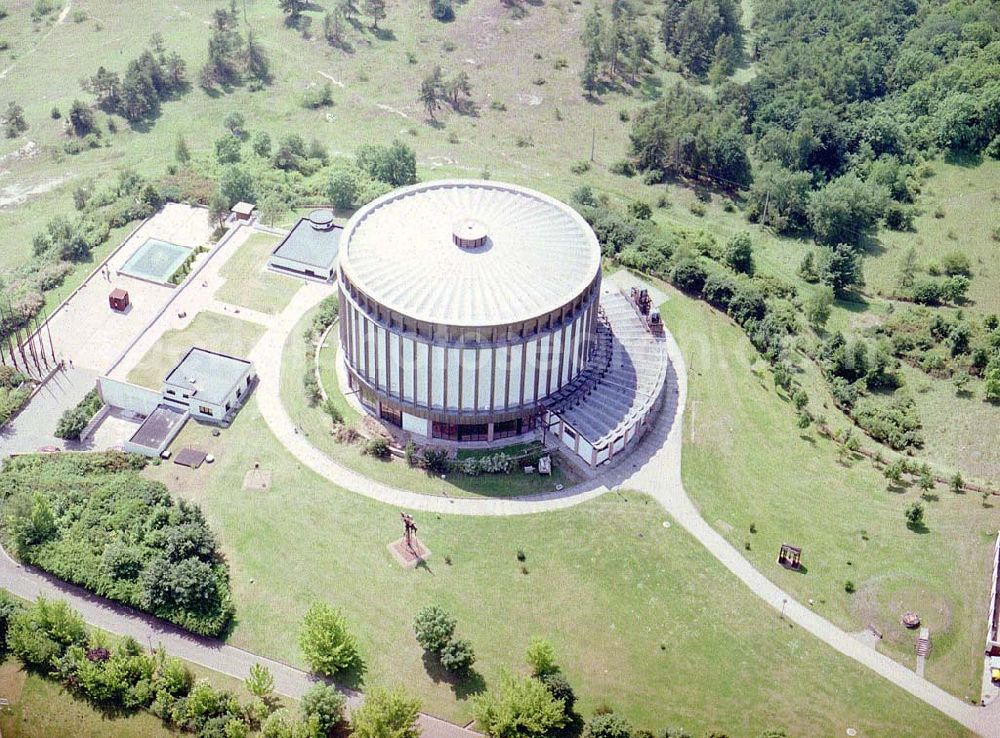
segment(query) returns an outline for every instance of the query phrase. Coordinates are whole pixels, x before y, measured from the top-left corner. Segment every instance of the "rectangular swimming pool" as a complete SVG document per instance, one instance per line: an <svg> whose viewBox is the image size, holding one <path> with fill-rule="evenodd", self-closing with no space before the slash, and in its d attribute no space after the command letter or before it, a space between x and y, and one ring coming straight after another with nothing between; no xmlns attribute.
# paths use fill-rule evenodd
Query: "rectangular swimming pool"
<svg viewBox="0 0 1000 738"><path fill-rule="evenodd" d="M161 284L168 284L171 277L191 253L193 249L152 238L149 238L142 244L120 269L120 273Z"/></svg>

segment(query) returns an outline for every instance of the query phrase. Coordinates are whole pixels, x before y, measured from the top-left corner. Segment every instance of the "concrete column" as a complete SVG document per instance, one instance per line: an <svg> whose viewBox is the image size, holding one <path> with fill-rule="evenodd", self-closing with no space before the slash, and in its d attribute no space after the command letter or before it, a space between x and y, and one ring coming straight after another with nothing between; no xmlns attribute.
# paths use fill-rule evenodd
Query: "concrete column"
<svg viewBox="0 0 1000 738"><path fill-rule="evenodd" d="M488 442L494 442L494 424L492 421L488 423Z"/></svg>

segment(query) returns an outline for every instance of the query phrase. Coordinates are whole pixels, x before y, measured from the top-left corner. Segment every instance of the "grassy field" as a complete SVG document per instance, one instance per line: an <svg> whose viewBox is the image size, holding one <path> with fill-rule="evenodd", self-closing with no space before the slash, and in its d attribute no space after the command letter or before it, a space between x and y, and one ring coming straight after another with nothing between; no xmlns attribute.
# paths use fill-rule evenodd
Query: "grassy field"
<svg viewBox="0 0 1000 738"><path fill-rule="evenodd" d="M124 716L105 715L97 711L87 701L69 694L56 682L38 674L25 672L17 661L11 659L0 665L0 694L11 701L11 707L0 709L0 733L6 738L106 738L111 735L117 738L170 738L183 735L180 731L172 731L163 726L159 719L148 713L140 713Z"/></svg>
<svg viewBox="0 0 1000 738"><path fill-rule="evenodd" d="M880 649L906 665L914 665L915 636L898 623L904 610L916 610L930 629L934 647L925 667L928 678L960 697L979 696L982 646L988 611L992 549L1000 522L1000 508L984 507L978 495L956 495L941 487L925 498L927 531L917 533L906 528L903 511L921 496L916 486L887 489L885 478L866 459L839 460L835 445L810 430L796 428L794 407L775 391L771 377L738 327L708 307L673 292L661 309L667 326L674 333L688 362L689 392L683 463L685 485L707 519L764 573L803 601L814 599L816 610L849 631L861 631L870 623L886 634ZM773 563L781 542L803 547L806 574L787 572ZM858 588L854 595L844 592L848 579Z"/></svg>
<svg viewBox="0 0 1000 738"><path fill-rule="evenodd" d="M294 279L267 271L265 263L280 239L266 233L254 233L222 267L219 274L228 281L215 293L216 298L224 302L270 314L277 314L288 304L300 284Z"/></svg>
<svg viewBox="0 0 1000 738"><path fill-rule="evenodd" d="M365 30L352 39L353 54L330 48L318 35L323 17L315 12L312 39L286 27L276 2L247 3L247 19L270 57L274 83L263 93L238 89L229 94L209 96L195 85L185 96L165 104L157 120L130 128L119 120L119 132L105 137L112 145L70 157L62 153L63 121L49 117L54 105L65 112L74 98L86 99L78 80L101 65L119 71L148 44L147 29L162 33L166 46L184 56L193 80L207 55L209 6L196 0L156 1L138 4L122 14L113 0L75 0L73 7L87 14L89 20L59 24L44 41L26 20L29 1L11 3L11 15L0 23L0 32L17 47L40 42L38 53L20 59L4 81L8 97L22 104L31 129L19 139L0 141L0 156L19 150L29 139L37 144L36 154L4 162L19 190L37 192L25 207L0 211L0 229L25 246L47 213L71 211L69 194L74 185L86 179L107 177L108 168L130 166L143 174L160 175L170 160L177 135L183 133L195 157L212 157L214 140L223 133L222 118L233 109L244 113L253 131L266 129L275 140L292 131L319 138L334 153L353 154L359 144L402 137L417 149L421 171L430 176L477 176L483 172L537 186L564 197L583 179L568 173L571 162L586 158L595 131L595 169L590 178L626 152L628 123L619 120L619 110L638 107L639 97L611 96L605 106L586 102L578 86L583 51L577 41L586 7L567 2L532 5L526 17L517 21L494 1L473 0L458 7L456 21L445 25L431 20L425 3L391 2L379 37ZM420 81L436 63L448 74L465 69L471 76L478 116L443 115L440 126L430 127L416 96ZM335 105L327 110L308 110L301 105L304 92L333 78ZM641 189L640 182L621 179L607 184L613 189ZM510 43L518 43L527 53L511 64ZM12 263L25 260L31 251L25 247L9 257Z"/></svg>
<svg viewBox="0 0 1000 738"><path fill-rule="evenodd" d="M548 637L579 696L581 713L587 716L605 702L647 728L679 723L698 735L713 727L737 736L757 736L765 727L784 726L791 735L834 735L854 726L861 735L965 735L943 717L784 622L749 593L678 527L664 528L662 510L641 495L611 495L570 510L545 515L504 519L416 515L421 537L433 553L426 567L407 572L394 563L385 546L400 535L397 510L335 488L288 457L268 431L252 399L230 428L214 439L206 427L189 424L185 431L216 456L216 463L192 470L164 463L145 472L202 505L231 565L237 620L231 643L301 665L295 629L310 601L322 599L343 609L357 635L365 661L362 686L399 682L421 697L427 710L460 722L470 718L468 694L494 682L501 664L520 665L527 642L534 635ZM428 603L438 603L457 615L459 633L474 645L478 678L455 684L424 660L410 628L416 610ZM243 490L243 477L256 461L273 476L266 493ZM524 549L526 574L515 554ZM790 692L809 699L787 699Z"/></svg>
<svg viewBox="0 0 1000 738"><path fill-rule="evenodd" d="M167 371L177 363L192 346L196 346L244 358L263 335L264 328L257 324L213 312L204 311L195 316L189 326L181 330L168 330L128 374L128 381L147 387L159 389Z"/></svg>
<svg viewBox="0 0 1000 738"><path fill-rule="evenodd" d="M884 232L879 235L883 248L865 263L865 276L869 291L891 294L895 288L902 255L911 247L917 251L919 265L924 269L951 251L963 251L971 260L973 275L965 309L985 314L1000 312L1000 245L994 236L1000 230L1000 161L987 159L976 166L933 162L934 175L923 183L923 191L920 201L920 213L914 222L915 232Z"/></svg>
<svg viewBox="0 0 1000 738"><path fill-rule="evenodd" d="M359 445L338 444L331 435L332 422L322 407L308 405L301 378L311 368L307 363L302 336L316 310L305 316L288 336L282 358L281 394L284 405L290 416L315 446L340 463L383 483L428 494L471 497L501 497L554 491L557 484L568 486L578 481L579 475L557 456L553 460L552 475L528 475L515 471L506 475L490 475L470 476L455 472L441 476L410 467L401 459L382 460L361 454ZM321 373L326 391L343 414L346 423L357 425L361 416L347 401L339 389L334 367L336 331L327 336L325 351L321 351Z"/></svg>

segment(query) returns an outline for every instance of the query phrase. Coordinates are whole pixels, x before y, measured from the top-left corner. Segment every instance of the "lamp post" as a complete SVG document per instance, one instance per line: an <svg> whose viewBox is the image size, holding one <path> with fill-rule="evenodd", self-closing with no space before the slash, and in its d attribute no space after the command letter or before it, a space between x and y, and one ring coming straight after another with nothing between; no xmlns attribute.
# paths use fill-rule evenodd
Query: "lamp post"
<svg viewBox="0 0 1000 738"><path fill-rule="evenodd" d="M784 619L785 611L785 607L787 603L787 598L783 598L782 602L781 615L780 614L781 619Z"/></svg>

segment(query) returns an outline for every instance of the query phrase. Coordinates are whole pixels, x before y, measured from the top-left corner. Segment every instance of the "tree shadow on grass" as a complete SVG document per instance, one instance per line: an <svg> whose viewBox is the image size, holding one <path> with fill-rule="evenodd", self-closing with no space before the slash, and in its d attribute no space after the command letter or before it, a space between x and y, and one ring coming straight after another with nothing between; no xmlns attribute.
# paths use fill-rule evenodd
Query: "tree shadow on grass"
<svg viewBox="0 0 1000 738"><path fill-rule="evenodd" d="M395 41L397 37L392 29L384 28L371 29L372 34L379 40L384 41Z"/></svg>
<svg viewBox="0 0 1000 738"><path fill-rule="evenodd" d="M920 535L927 534L931 531L929 529L924 522L914 523L908 522L907 527L910 531Z"/></svg>
<svg viewBox="0 0 1000 738"><path fill-rule="evenodd" d="M471 668L461 673L457 674L450 672L441 664L438 655L425 651L422 658L423 665L427 674L435 684L444 683L449 684L457 700L465 700L472 696L482 693L486 688L485 679L479 672Z"/></svg>

